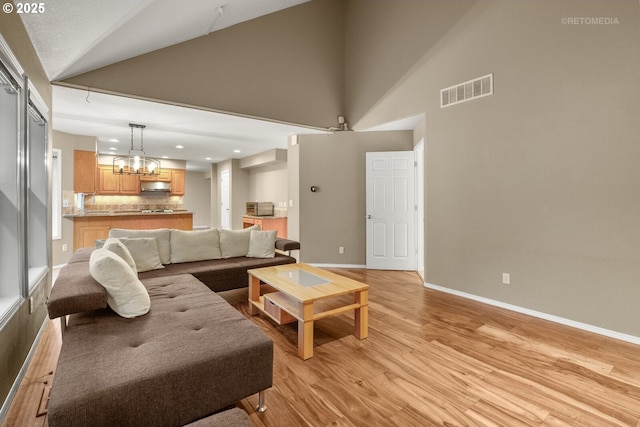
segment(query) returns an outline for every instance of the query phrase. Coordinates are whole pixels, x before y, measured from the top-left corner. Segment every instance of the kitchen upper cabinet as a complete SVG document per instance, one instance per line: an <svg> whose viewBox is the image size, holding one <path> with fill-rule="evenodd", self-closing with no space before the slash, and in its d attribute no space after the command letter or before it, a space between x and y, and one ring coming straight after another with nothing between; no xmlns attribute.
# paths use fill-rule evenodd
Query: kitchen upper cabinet
<svg viewBox="0 0 640 427"><path fill-rule="evenodd" d="M93 151L74 150L74 193L94 193L96 190L96 169L97 169L95 152Z"/></svg>
<svg viewBox="0 0 640 427"><path fill-rule="evenodd" d="M117 175L113 174L113 165L98 165L98 171L97 176L98 180L98 184L96 193L106 195L115 195L119 194L126 195L140 195L140 180L138 175Z"/></svg>
<svg viewBox="0 0 640 427"><path fill-rule="evenodd" d="M148 176L146 175L140 176L140 181L150 181L154 182L156 181L167 182L171 182L172 180L172 169L162 168L161 167L159 175L155 176Z"/></svg>
<svg viewBox="0 0 640 427"><path fill-rule="evenodd" d="M135 195L139 195L141 191L140 182L140 176L136 175L120 175L120 194Z"/></svg>
<svg viewBox="0 0 640 427"><path fill-rule="evenodd" d="M171 190L170 195L185 195L185 170L181 169L171 169Z"/></svg>

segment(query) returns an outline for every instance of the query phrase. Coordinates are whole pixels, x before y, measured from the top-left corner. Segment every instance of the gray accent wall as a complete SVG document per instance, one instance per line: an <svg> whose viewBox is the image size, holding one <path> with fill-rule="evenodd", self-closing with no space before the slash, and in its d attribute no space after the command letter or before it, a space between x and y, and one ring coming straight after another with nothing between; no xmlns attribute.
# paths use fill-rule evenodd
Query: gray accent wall
<svg viewBox="0 0 640 427"><path fill-rule="evenodd" d="M347 39L347 58L355 51L384 50L371 62L347 67L351 79L362 81L359 93L376 93L375 99L347 97L346 105L357 129L425 112L424 128L417 129L426 136L426 282L633 336L640 337L638 306L640 299L640 198L637 191L640 180L640 92L639 77L640 5L637 1L466 1L467 11L438 35L423 27L392 33L413 15L451 16L451 2L421 2L405 8L403 3L356 1L349 1L347 27L353 32L373 18L381 25L366 37ZM443 109L439 109L439 90L493 72L495 95ZM423 37L437 36L419 59L390 83L386 75L366 72L399 61L408 65L416 54L386 50L376 42L383 34L395 38L385 46L409 44ZM608 18L610 23L600 24L570 23L575 17ZM502 285L502 272L511 273L511 285ZM382 94L380 86L390 88Z"/></svg>

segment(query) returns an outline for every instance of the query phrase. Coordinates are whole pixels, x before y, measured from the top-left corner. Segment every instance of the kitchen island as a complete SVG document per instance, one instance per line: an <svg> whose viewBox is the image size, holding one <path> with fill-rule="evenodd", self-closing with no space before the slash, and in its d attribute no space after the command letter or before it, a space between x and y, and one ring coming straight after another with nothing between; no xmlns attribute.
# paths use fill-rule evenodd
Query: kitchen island
<svg viewBox="0 0 640 427"><path fill-rule="evenodd" d="M262 230L277 230L277 238L287 238L287 217L277 216L264 216L242 215L243 228L247 228L255 225L259 225Z"/></svg>
<svg viewBox="0 0 640 427"><path fill-rule="evenodd" d="M121 211L86 211L62 216L74 221L74 251L86 247L94 247L96 239L106 239L109 234L109 230L113 228L136 229L145 229L168 228L187 230L193 230L193 213L186 211L171 211L149 212L138 210L125 210Z"/></svg>

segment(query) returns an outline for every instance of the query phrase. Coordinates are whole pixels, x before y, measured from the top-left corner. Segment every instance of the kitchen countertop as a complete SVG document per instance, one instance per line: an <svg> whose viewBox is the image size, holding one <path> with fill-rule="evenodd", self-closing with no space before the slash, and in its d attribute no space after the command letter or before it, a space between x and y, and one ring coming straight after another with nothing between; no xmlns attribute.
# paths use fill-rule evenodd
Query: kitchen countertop
<svg viewBox="0 0 640 427"><path fill-rule="evenodd" d="M90 211L80 212L72 214L67 214L63 215L63 218L73 218L96 217L130 216L165 215L174 215L193 214L193 212L184 210L175 210L172 212L143 212L140 210L127 210L117 211L97 210L95 211Z"/></svg>
<svg viewBox="0 0 640 427"><path fill-rule="evenodd" d="M288 218L285 216L277 216L273 215L267 216L246 215L242 215L243 218L260 219L265 219L284 218Z"/></svg>

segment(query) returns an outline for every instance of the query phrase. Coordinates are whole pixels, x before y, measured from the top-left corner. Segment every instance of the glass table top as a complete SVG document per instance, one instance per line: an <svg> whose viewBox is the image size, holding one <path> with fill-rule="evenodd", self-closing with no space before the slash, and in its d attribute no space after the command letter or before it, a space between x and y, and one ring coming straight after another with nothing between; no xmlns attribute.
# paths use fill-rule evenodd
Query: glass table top
<svg viewBox="0 0 640 427"><path fill-rule="evenodd" d="M279 272L278 275L293 281L301 286L308 287L331 283L331 281L322 277L316 275L303 270L292 270L294 271Z"/></svg>

